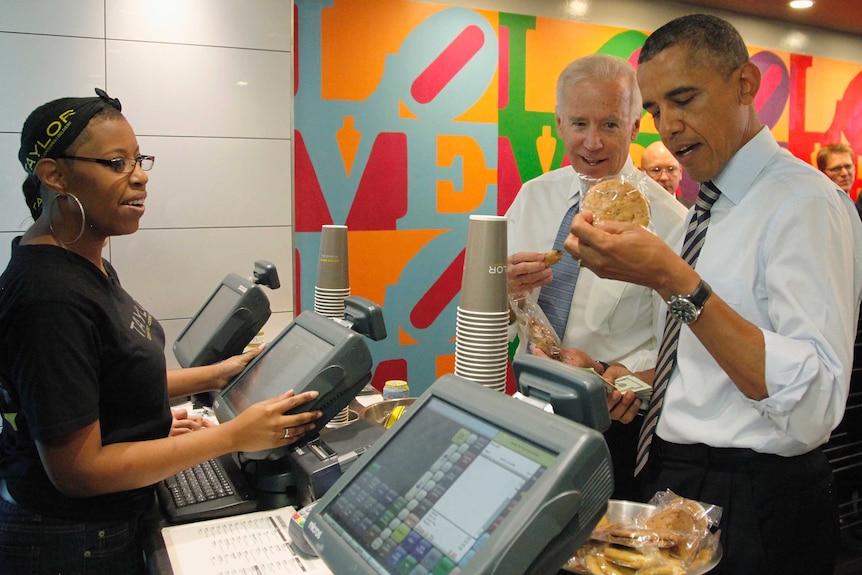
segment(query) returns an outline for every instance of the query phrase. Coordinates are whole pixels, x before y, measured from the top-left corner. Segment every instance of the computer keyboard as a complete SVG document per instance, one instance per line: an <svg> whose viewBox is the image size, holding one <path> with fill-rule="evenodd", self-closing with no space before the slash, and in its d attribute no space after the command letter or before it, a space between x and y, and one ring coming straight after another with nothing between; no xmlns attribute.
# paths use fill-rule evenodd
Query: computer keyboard
<svg viewBox="0 0 862 575"><path fill-rule="evenodd" d="M170 523L182 523L231 516L257 510L257 502L248 481L233 459L229 454L204 462L182 471L160 482L157 486L158 497Z"/></svg>

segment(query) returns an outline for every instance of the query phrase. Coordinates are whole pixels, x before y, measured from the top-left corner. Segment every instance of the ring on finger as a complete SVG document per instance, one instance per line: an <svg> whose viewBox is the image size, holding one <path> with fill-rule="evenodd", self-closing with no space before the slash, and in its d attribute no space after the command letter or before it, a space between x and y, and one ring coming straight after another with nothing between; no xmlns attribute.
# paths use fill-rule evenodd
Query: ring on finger
<svg viewBox="0 0 862 575"><path fill-rule="evenodd" d="M288 427L289 428L285 428L284 435L284 439L288 439L291 437L290 432L290 428Z"/></svg>

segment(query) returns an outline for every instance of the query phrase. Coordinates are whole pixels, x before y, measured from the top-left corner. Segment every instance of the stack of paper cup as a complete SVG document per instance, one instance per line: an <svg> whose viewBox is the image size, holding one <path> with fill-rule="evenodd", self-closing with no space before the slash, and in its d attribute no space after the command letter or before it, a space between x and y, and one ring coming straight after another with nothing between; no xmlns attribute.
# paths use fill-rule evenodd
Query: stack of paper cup
<svg viewBox="0 0 862 575"><path fill-rule="evenodd" d="M344 319L344 298L350 295L348 256L347 237L347 226L339 225L323 225L321 231L321 236L317 279L314 296L314 310L321 315L340 319Z"/></svg>
<svg viewBox="0 0 862 575"><path fill-rule="evenodd" d="M509 313L508 309L506 265L507 259L507 228L505 216L470 215L461 291L460 304L457 309L456 330L455 374L501 392L505 392L507 366Z"/></svg>
<svg viewBox="0 0 862 575"><path fill-rule="evenodd" d="M314 311L321 315L336 319L344 319L345 309L344 298L350 296L347 233L347 226L341 225L323 225L321 231L318 271L314 297ZM351 414L349 407L345 408L329 421L327 427L337 427L345 425L351 421Z"/></svg>

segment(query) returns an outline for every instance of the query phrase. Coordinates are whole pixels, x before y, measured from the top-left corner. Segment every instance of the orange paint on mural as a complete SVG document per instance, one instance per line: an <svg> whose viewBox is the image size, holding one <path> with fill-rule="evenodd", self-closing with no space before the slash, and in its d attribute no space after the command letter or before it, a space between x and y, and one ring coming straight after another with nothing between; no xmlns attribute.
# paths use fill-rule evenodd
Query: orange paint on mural
<svg viewBox="0 0 862 575"><path fill-rule="evenodd" d="M806 91L805 130L816 132L825 132L831 125L835 116L837 103L843 96L846 89L852 80L862 72L862 64L814 57L811 66L806 73Z"/></svg>
<svg viewBox="0 0 862 575"><path fill-rule="evenodd" d="M455 158L459 158L462 166L461 181L461 189L456 189L454 181L441 179L437 181L437 212L442 213L469 213L478 208L484 201L488 193L493 190L497 182L497 169L487 169L487 163L495 161L495 158L486 158L481 148L472 137L465 136L437 135L437 166L448 167L453 165Z"/></svg>
<svg viewBox="0 0 862 575"><path fill-rule="evenodd" d="M398 327L399 340L399 345L417 345L418 341L412 337L404 330L403 326Z"/></svg>
<svg viewBox="0 0 862 575"><path fill-rule="evenodd" d="M528 111L554 112L556 97L556 81L561 71L571 62L580 57L595 53L614 36L620 33L620 28L616 28L545 18L537 18L535 29L527 31L526 49L525 106Z"/></svg>
<svg viewBox="0 0 862 575"><path fill-rule="evenodd" d="M354 118L350 116L345 116L342 128L336 131L336 138L345 168L345 173L349 178L352 168L361 139L361 134L354 126Z"/></svg>
<svg viewBox="0 0 862 575"><path fill-rule="evenodd" d="M449 355L445 355L437 356L435 361L436 367L436 379L446 374L454 373L455 369L455 354L451 354Z"/></svg>
<svg viewBox="0 0 862 575"><path fill-rule="evenodd" d="M321 20L322 35L321 74L321 91L323 99L355 101L365 100L375 91L382 77L387 54L395 54L405 39L416 27L433 14L448 7L441 5L393 0L377 0L370 2L351 0L335 0L332 7L323 10Z"/></svg>
<svg viewBox="0 0 862 575"><path fill-rule="evenodd" d="M375 91L383 75L387 55L397 53L405 39L425 20L434 14L452 7L444 5L400 0L376 0L372 2L357 2L353 0L336 0L333 6L324 10L321 17L322 38L321 47L321 93L323 99L354 101L364 101ZM496 71L485 93L466 111L458 117L456 121L497 123L497 94L498 72ZM498 12L477 10L474 12L487 20L498 36ZM402 104L402 117L409 117L413 114Z"/></svg>
<svg viewBox="0 0 862 575"><path fill-rule="evenodd" d="M485 92L466 112L455 118L455 121L466 122L491 123L496 124L498 120L498 99L499 69L497 69ZM499 13L495 12L476 10L476 13L484 17L489 23L494 30L496 38L491 40L496 42L499 37Z"/></svg>
<svg viewBox="0 0 862 575"><path fill-rule="evenodd" d="M407 119L417 119L417 116L405 105L403 101L399 100L399 117Z"/></svg>
<svg viewBox="0 0 862 575"><path fill-rule="evenodd" d="M403 267L431 241L449 230L423 229L419 230L366 231L348 232L348 249L349 253L351 294L367 298L383 307L387 285L398 284Z"/></svg>

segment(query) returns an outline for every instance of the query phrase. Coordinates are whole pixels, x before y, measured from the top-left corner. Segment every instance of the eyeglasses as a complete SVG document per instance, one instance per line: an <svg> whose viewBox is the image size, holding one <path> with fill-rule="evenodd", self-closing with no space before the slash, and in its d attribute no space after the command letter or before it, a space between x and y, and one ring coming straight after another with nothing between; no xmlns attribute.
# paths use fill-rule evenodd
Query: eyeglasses
<svg viewBox="0 0 862 575"><path fill-rule="evenodd" d="M155 157L148 155L139 155L134 158L119 158L107 159L84 157L69 155L61 155L57 158L97 163L103 165L110 167L114 172L126 174L134 171L136 165L140 163L142 170L149 171L154 166Z"/></svg>
<svg viewBox="0 0 862 575"><path fill-rule="evenodd" d="M654 176L659 176L664 170L670 176L674 175L681 169L675 166L665 166L667 167L653 166L655 167L648 168L647 171Z"/></svg>
<svg viewBox="0 0 862 575"><path fill-rule="evenodd" d="M832 174L838 174L845 170L852 173L854 170L854 164L845 164L844 165L834 166L836 167L827 168L826 171Z"/></svg>

